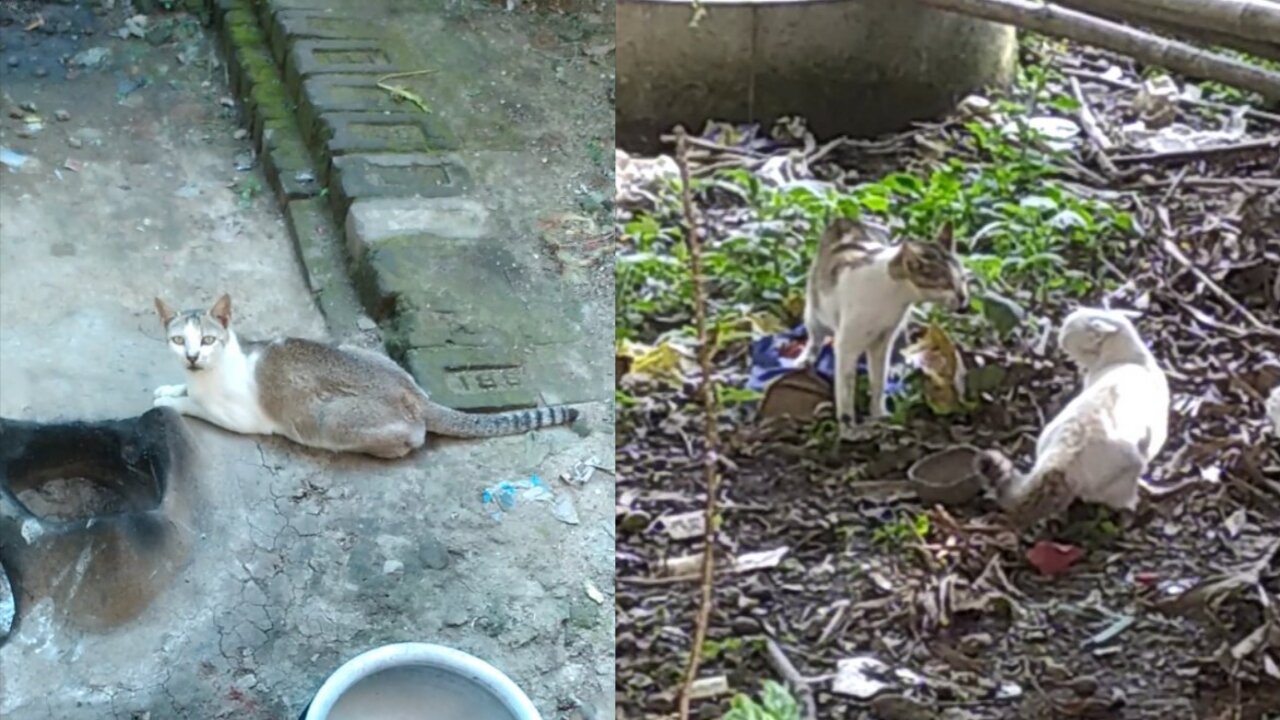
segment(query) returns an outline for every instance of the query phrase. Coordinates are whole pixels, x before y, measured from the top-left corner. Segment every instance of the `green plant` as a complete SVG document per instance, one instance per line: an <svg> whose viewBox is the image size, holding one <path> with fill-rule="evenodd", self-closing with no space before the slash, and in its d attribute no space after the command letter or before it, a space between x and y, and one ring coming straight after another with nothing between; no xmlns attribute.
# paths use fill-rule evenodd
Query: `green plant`
<svg viewBox="0 0 1280 720"><path fill-rule="evenodd" d="M797 701L784 686L774 681L766 680L763 684L760 702L745 694L738 694L731 700L730 709L721 720L800 720L800 709Z"/></svg>
<svg viewBox="0 0 1280 720"><path fill-rule="evenodd" d="M914 516L904 514L896 520L885 523L873 531L872 539L874 543L893 546L900 546L908 542L925 540L930 530L930 520L926 514L918 514Z"/></svg>
<svg viewBox="0 0 1280 720"><path fill-rule="evenodd" d="M735 653L741 650L744 644L742 639L734 637L730 637L722 641L718 641L710 639L706 640L703 644L702 656L704 660L710 661L725 653Z"/></svg>
<svg viewBox="0 0 1280 720"><path fill-rule="evenodd" d="M238 193L241 207L246 208L250 206L255 196L262 191L262 185L256 176L250 176L238 185Z"/></svg>

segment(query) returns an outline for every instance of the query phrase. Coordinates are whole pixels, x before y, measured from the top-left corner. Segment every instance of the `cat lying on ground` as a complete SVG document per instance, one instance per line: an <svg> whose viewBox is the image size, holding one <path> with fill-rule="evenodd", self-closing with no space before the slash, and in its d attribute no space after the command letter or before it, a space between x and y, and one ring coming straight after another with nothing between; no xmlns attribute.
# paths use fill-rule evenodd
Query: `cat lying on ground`
<svg viewBox="0 0 1280 720"><path fill-rule="evenodd" d="M578 410L560 406L486 414L465 413L434 403L405 370L384 355L354 347L336 347L304 339L278 338L263 342L242 341L231 328L231 300L224 294L210 310L177 312L157 298L155 302L172 351L183 361L188 383L156 388L154 407L172 407L184 415L196 417L239 434L280 434L302 445L338 452L362 453L385 458L399 458L426 444L426 432L469 438L516 434L539 428L571 423L578 417Z"/></svg>

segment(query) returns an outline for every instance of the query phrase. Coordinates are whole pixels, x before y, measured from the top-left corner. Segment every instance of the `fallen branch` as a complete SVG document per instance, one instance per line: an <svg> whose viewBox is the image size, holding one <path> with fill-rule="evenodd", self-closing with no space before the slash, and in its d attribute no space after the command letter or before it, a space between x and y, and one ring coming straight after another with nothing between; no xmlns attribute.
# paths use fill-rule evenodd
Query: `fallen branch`
<svg viewBox="0 0 1280 720"><path fill-rule="evenodd" d="M1096 13L1104 18L1126 22L1155 32L1204 45L1216 45L1270 60L1280 60L1280 45L1236 36L1206 28L1185 26L1152 18L1126 18L1123 9L1116 9L1104 0L1058 0L1063 4L1079 10ZM1094 7L1094 5L1106 5L1106 10Z"/></svg>
<svg viewBox="0 0 1280 720"><path fill-rule="evenodd" d="M695 323L698 336L698 359L701 372L700 393L704 411L705 446L703 450L703 465L706 488L703 559L701 570L701 592L693 639L678 702L680 720L688 720L692 690L696 681L710 621L713 601L714 553L716 530L718 526L716 507L718 488L717 452L719 445L715 392L713 385L712 354L714 350L707 324L707 293L702 264L702 245L694 214L688 158L688 137L681 127L677 131L675 159L680 172L685 241L688 248L694 299Z"/></svg>
<svg viewBox="0 0 1280 720"><path fill-rule="evenodd" d="M1249 153L1259 151L1280 151L1280 135L1261 139L1229 144L1210 146L1200 148L1119 156L1112 159L1116 163L1160 163L1185 161Z"/></svg>
<svg viewBox="0 0 1280 720"><path fill-rule="evenodd" d="M1024 29L1060 37L1126 54L1144 63L1163 67L1186 76L1211 80L1257 92L1269 101L1280 101L1280 74L1178 41L1172 40L1108 20L1060 6L1029 0L913 0L922 5L995 22L1010 24Z"/></svg>
<svg viewBox="0 0 1280 720"><path fill-rule="evenodd" d="M1222 288L1188 258L1168 237L1162 238L1162 244L1166 252L1191 272L1210 290L1229 306L1244 318L1257 330L1273 337L1280 337L1280 331L1262 322L1246 308Z"/></svg>
<svg viewBox="0 0 1280 720"><path fill-rule="evenodd" d="M770 663L773 667L784 679L791 688L800 698L804 707L803 720L816 720L817 716L816 705L812 688L791 662L778 643L771 638L766 637L765 641Z"/></svg>
<svg viewBox="0 0 1280 720"><path fill-rule="evenodd" d="M1186 28L1190 31L1208 31L1218 36L1232 38L1244 38L1272 46L1280 35L1280 4L1257 0L1213 0L1211 4L1203 0L1125 0L1123 4L1112 0L1059 0L1061 4L1087 12L1108 15L1138 23L1151 19L1173 28Z"/></svg>

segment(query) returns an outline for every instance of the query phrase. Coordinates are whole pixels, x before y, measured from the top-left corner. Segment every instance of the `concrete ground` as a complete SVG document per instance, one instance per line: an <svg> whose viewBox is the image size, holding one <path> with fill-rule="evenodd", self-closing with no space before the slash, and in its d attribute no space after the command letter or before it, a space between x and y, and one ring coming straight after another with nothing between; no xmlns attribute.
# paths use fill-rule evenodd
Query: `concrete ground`
<svg viewBox="0 0 1280 720"><path fill-rule="evenodd" d="M49 622L50 608L38 605L0 652L0 716L10 720L98 718L295 718L327 674L357 653L387 642L424 641L450 645L489 660L525 688L546 718L604 717L613 691L613 475L600 471L581 489L555 479L577 462L594 457L613 467L612 415L607 404L586 406L586 436L564 428L518 437L462 442L438 440L411 460L384 462L311 452L278 439L235 436L191 420L200 449L199 490L208 504L189 568L137 619L107 632L88 634ZM0 166L0 416L41 420L124 417L148 410L155 386L181 381L181 369L165 347L151 301L156 294L184 307L204 305L226 290L235 300L235 327L249 338L283 333L323 339L329 334L303 279L284 226L257 170L241 171L246 155L209 40L198 32L161 46L104 37L115 25L78 16L96 32L86 39L82 27L38 37L12 25L0 27L1 55L19 57L1 75L0 145L27 158L21 167ZM525 502L496 522L479 501L484 487L537 474L576 507L577 525L557 520L550 504ZM42 76L33 71L47 52L74 52L95 46L111 47L111 59L68 80L56 63ZM41 116L42 128L27 138L31 125L9 114Z"/></svg>

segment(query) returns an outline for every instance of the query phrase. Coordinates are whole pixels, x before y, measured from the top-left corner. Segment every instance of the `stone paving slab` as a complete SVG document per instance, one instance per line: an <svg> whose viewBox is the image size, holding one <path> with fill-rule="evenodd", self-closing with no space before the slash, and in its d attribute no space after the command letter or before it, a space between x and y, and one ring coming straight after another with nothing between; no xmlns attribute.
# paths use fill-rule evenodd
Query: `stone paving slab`
<svg viewBox="0 0 1280 720"><path fill-rule="evenodd" d="M457 139L445 125L430 115L419 112L389 112L325 112L319 116L322 126L321 138L331 156L359 153L426 153L456 150L459 146Z"/></svg>
<svg viewBox="0 0 1280 720"><path fill-rule="evenodd" d="M292 44L285 65L285 77L290 89L296 94L302 80L316 74L365 73L384 74L399 72L399 68L391 62L389 54L381 42L377 40L300 40Z"/></svg>
<svg viewBox="0 0 1280 720"><path fill-rule="evenodd" d="M403 106L395 101L390 93L376 86L377 74L339 74L335 75L314 75L303 80L298 106L298 121L307 142L318 143L322 125L319 118L322 113L365 112L376 112L389 113L402 111Z"/></svg>
<svg viewBox="0 0 1280 720"><path fill-rule="evenodd" d="M277 63L284 68L289 47L293 41L314 39L319 40L375 39L380 36L378 29L353 14L337 13L324 9L306 10L285 10L275 13L270 26L269 40Z"/></svg>
<svg viewBox="0 0 1280 720"><path fill-rule="evenodd" d="M347 216L346 231L349 253L358 268L358 288L367 308L398 317L387 343L441 402L457 407L478 408L531 405L544 393L551 393L565 403L591 400L590 383L566 381L557 348L580 342L582 317L561 299L558 288L526 271L510 250L502 228L479 202L459 197L415 199L389 198L356 200Z"/></svg>
<svg viewBox="0 0 1280 720"><path fill-rule="evenodd" d="M351 201L362 198L389 197L449 197L461 195L471 187L470 173L453 157L418 154L371 154L367 155L346 155L333 158L329 179L330 195L337 216L344 224Z"/></svg>

